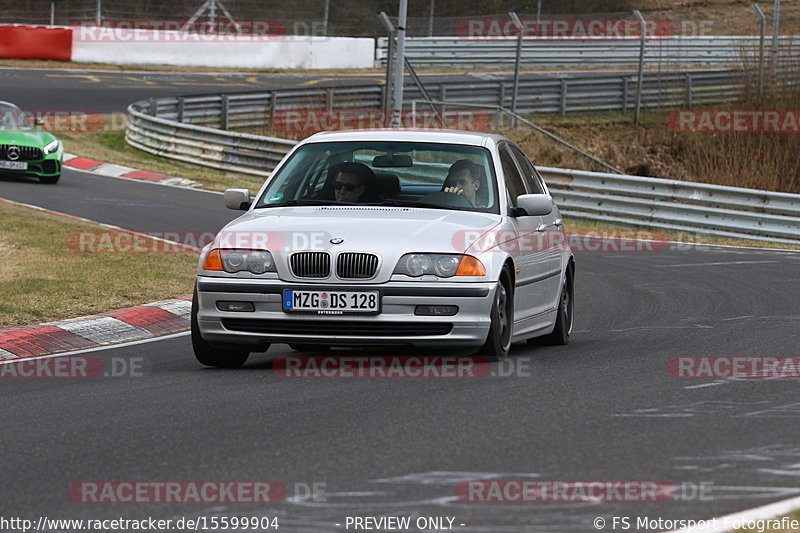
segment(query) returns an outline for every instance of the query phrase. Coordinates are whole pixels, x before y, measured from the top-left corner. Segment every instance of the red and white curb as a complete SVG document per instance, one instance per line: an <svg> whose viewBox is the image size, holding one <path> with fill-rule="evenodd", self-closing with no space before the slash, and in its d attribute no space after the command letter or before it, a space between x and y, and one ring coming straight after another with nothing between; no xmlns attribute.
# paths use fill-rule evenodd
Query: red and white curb
<svg viewBox="0 0 800 533"><path fill-rule="evenodd" d="M154 182L169 185L189 187L197 185L197 182L182 178L173 177L159 173L139 170L115 164L102 162L65 153L63 159L64 166L86 171L107 176Z"/></svg>
<svg viewBox="0 0 800 533"><path fill-rule="evenodd" d="M0 360L23 358L96 347L158 336L185 331L190 327L191 295L183 298L152 303L79 318L0 330Z"/></svg>

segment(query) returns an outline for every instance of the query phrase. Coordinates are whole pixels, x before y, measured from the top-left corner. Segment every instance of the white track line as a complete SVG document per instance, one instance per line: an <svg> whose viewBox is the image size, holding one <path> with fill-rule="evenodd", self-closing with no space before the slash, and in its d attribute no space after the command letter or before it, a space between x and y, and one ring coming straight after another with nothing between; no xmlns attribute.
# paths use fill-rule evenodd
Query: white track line
<svg viewBox="0 0 800 533"><path fill-rule="evenodd" d="M705 521L705 527L696 527L674 530L668 533L727 533L733 531L737 524L741 527L742 522L754 521L772 519L788 514L800 508L800 496L780 501L720 517L716 517Z"/></svg>

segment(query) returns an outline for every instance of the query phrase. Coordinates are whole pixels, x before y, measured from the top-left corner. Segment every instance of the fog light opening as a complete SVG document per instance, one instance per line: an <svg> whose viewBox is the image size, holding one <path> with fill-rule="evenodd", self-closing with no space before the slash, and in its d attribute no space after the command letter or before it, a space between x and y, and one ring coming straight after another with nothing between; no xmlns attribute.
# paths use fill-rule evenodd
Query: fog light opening
<svg viewBox="0 0 800 533"><path fill-rule="evenodd" d="M252 302L234 301L217 301L216 304L218 310L228 312L254 312L255 310L254 304Z"/></svg>
<svg viewBox="0 0 800 533"><path fill-rule="evenodd" d="M415 311L415 315L420 316L453 316L457 314L459 309L458 306L448 305L417 305Z"/></svg>

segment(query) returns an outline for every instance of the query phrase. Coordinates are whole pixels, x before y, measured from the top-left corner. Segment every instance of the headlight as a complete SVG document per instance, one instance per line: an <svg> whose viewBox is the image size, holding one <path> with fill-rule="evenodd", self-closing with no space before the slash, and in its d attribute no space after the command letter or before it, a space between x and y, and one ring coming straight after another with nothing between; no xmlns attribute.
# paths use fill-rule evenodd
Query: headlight
<svg viewBox="0 0 800 533"><path fill-rule="evenodd" d="M393 274L402 274L413 277L419 277L425 275L433 275L443 278L449 278L457 275L482 276L486 274L485 269L478 259L468 255L454 254L411 253L401 257L395 269Z"/></svg>
<svg viewBox="0 0 800 533"><path fill-rule="evenodd" d="M59 140L56 139L51 142L44 147L44 152L45 154L49 154L53 153L57 151L60 145Z"/></svg>
<svg viewBox="0 0 800 533"><path fill-rule="evenodd" d="M209 252L204 261L203 266L203 270L209 270L224 271L230 273L234 273L242 271L246 271L256 274L262 274L268 272L276 272L275 264L271 253L267 251L214 249Z"/></svg>

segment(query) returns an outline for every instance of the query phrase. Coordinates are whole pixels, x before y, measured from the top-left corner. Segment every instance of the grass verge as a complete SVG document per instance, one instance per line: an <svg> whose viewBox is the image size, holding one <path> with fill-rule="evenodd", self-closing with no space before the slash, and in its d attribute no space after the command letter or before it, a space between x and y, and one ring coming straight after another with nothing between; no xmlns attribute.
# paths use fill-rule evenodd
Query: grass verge
<svg viewBox="0 0 800 533"><path fill-rule="evenodd" d="M191 294L194 281L197 254L192 252L170 253L103 253L79 252L79 235L83 232L107 232L112 235L120 233L102 226L6 202L0 201L0 219L4 220L0 233L0 250L4 258L0 265L0 327L11 327L70 318Z"/></svg>

